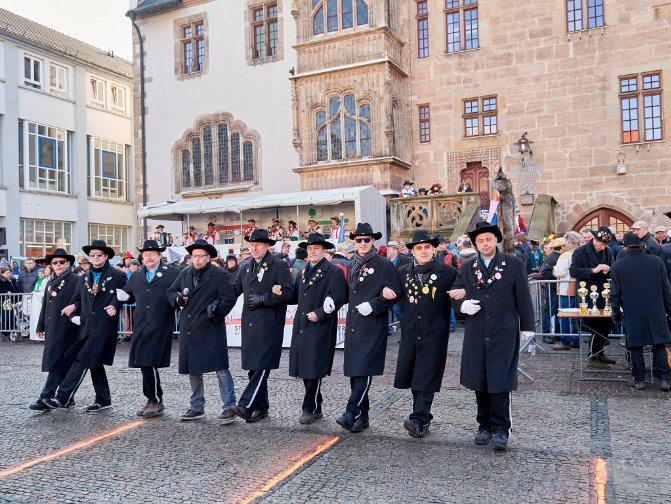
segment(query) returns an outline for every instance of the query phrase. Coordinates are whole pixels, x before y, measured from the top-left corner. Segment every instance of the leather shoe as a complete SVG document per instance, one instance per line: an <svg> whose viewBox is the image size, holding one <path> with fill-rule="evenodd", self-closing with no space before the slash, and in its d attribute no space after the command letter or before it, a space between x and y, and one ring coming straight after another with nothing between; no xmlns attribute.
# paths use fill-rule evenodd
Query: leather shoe
<svg viewBox="0 0 671 504"><path fill-rule="evenodd" d="M659 381L659 390L662 391L670 391L671 389L671 384L669 380L663 380L663 379Z"/></svg>
<svg viewBox="0 0 671 504"><path fill-rule="evenodd" d="M253 423L261 420L268 417L268 410L254 410L251 414L249 419L245 419L249 423Z"/></svg>
<svg viewBox="0 0 671 504"><path fill-rule="evenodd" d="M559 343L551 345L551 349L557 351L567 351L571 349L571 346L566 346L561 343Z"/></svg>
<svg viewBox="0 0 671 504"><path fill-rule="evenodd" d="M311 424L315 422L317 420L322 418L323 416L322 412L311 413L304 411L303 411L299 419L299 423L305 425Z"/></svg>
<svg viewBox="0 0 671 504"><path fill-rule="evenodd" d="M249 409L241 405L239 405L235 407L235 414L246 421L248 421L251 419L252 413Z"/></svg>
<svg viewBox="0 0 671 504"><path fill-rule="evenodd" d="M364 422L363 417L359 416L359 417L353 424L351 430L352 433L359 433L363 431L364 427Z"/></svg>
<svg viewBox="0 0 671 504"><path fill-rule="evenodd" d="M646 389L646 382L643 380L639 381L634 381L632 386L638 390L642 390Z"/></svg>
<svg viewBox="0 0 671 504"><path fill-rule="evenodd" d="M601 353L598 357L598 360L609 365L616 364L616 360L610 358L605 355L606 354Z"/></svg>
<svg viewBox="0 0 671 504"><path fill-rule="evenodd" d="M341 427L346 430L351 431L353 426L353 420L352 415L348 414L350 413L345 413L336 419L336 423Z"/></svg>
<svg viewBox="0 0 671 504"><path fill-rule="evenodd" d="M476 434L474 438L474 441L476 445L486 445L490 443L491 439L491 432L490 432L486 430L479 430Z"/></svg>
<svg viewBox="0 0 671 504"><path fill-rule="evenodd" d="M30 410L39 411L44 411L50 409L40 400L39 400L34 403L30 404L29 407Z"/></svg>
<svg viewBox="0 0 671 504"><path fill-rule="evenodd" d="M507 451L508 440L508 436L502 433L495 433L492 439L492 445L495 451Z"/></svg>
<svg viewBox="0 0 671 504"><path fill-rule="evenodd" d="M606 362L594 357L590 357L588 360L587 365L588 367L606 369L610 369L610 365Z"/></svg>
<svg viewBox="0 0 671 504"><path fill-rule="evenodd" d="M155 403L151 402L148 406L145 407L143 414L143 418L151 418L159 416L163 414L165 408L163 402L159 403Z"/></svg>
<svg viewBox="0 0 671 504"><path fill-rule="evenodd" d="M406 419L403 424L405 429L407 430L409 435L414 438L422 438L427 434L429 425L422 426L418 423L410 419Z"/></svg>

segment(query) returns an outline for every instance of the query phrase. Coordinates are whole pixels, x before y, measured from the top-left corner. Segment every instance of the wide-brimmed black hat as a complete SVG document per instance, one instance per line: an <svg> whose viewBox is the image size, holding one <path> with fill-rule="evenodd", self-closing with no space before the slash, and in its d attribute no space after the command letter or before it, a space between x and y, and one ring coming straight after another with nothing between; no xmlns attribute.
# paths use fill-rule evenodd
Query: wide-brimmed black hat
<svg viewBox="0 0 671 504"><path fill-rule="evenodd" d="M325 249L329 249L334 248L333 244L327 241L324 235L320 233L310 233L306 242L302 242L298 244L298 247L303 248L307 248L308 245L322 245Z"/></svg>
<svg viewBox="0 0 671 504"><path fill-rule="evenodd" d="M359 236L372 236L377 240L382 237L382 232L374 232L371 225L368 223L358 223L355 231L349 234L350 239L354 239Z"/></svg>
<svg viewBox="0 0 671 504"><path fill-rule="evenodd" d="M276 240L270 239L267 229L255 229L249 236L245 236L244 240L248 242L258 242L267 243L271 245L271 246L276 244Z"/></svg>
<svg viewBox="0 0 671 504"><path fill-rule="evenodd" d="M609 228L605 226L601 226L595 231L590 231L596 240L607 245L612 238L612 234Z"/></svg>
<svg viewBox="0 0 671 504"><path fill-rule="evenodd" d="M403 186L410 185L414 185L414 182L413 182L409 180L405 180L403 184Z"/></svg>
<svg viewBox="0 0 671 504"><path fill-rule="evenodd" d="M436 237L431 237L426 231L422 230L416 230L413 234L412 241L407 243L406 242L406 247L411 250L416 244L425 243L430 243L434 248L438 246L440 240Z"/></svg>
<svg viewBox="0 0 671 504"><path fill-rule="evenodd" d="M113 248L107 246L106 242L103 240L93 240L91 244L82 247L82 249L88 256L91 250L100 250L104 252L108 257L108 259L115 256L116 254Z"/></svg>
<svg viewBox="0 0 671 504"><path fill-rule="evenodd" d="M193 244L185 247L189 254L193 254L193 250L200 249L205 250L209 254L210 258L215 258L218 256L218 252L216 248L205 240L201 238L195 240Z"/></svg>
<svg viewBox="0 0 671 504"><path fill-rule="evenodd" d="M166 227L162 224L160 224L155 227L156 231L158 229L163 229Z"/></svg>
<svg viewBox="0 0 671 504"><path fill-rule="evenodd" d="M147 239L149 240L145 240L143 247L138 247L138 251L142 253L142 252L147 251L154 251L161 252L165 251L166 247L164 246L160 246L157 241L152 239Z"/></svg>
<svg viewBox="0 0 671 504"><path fill-rule="evenodd" d="M467 234L474 245L478 235L485 233L493 233L496 237L499 244L503 239L501 231L499 227L495 225L493 225L486 221L482 221L477 223L475 229Z"/></svg>
<svg viewBox="0 0 671 504"><path fill-rule="evenodd" d="M640 248L642 245L640 237L634 233L629 232L624 235L623 240L623 245L626 247L636 247Z"/></svg>
<svg viewBox="0 0 671 504"><path fill-rule="evenodd" d="M62 248L57 248L53 253L45 255L45 260L46 264L51 264L52 259L57 258L61 258L65 259L69 261L71 265L74 265L76 261L74 256L69 254Z"/></svg>

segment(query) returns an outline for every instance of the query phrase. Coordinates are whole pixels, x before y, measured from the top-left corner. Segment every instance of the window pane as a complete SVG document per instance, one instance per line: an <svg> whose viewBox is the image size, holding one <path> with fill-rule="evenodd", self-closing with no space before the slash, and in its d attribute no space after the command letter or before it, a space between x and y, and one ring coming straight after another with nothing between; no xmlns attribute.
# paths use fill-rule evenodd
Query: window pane
<svg viewBox="0 0 671 504"><path fill-rule="evenodd" d="M38 138L38 166L45 168L56 168L56 140L40 136Z"/></svg>
<svg viewBox="0 0 671 504"><path fill-rule="evenodd" d="M342 28L353 28L353 0L342 0Z"/></svg>
<svg viewBox="0 0 671 504"><path fill-rule="evenodd" d="M337 0L326 0L327 12L327 28L329 32L336 31L338 30L338 13Z"/></svg>
<svg viewBox="0 0 671 504"><path fill-rule="evenodd" d="M204 166L205 176L204 185L211 185L214 183L213 162L212 137L212 130L210 126L203 128L203 139L204 161Z"/></svg>
<svg viewBox="0 0 671 504"><path fill-rule="evenodd" d="M117 175L116 162L116 153L105 150L101 151L102 165L102 170L101 175L105 178L111 178L116 179Z"/></svg>
<svg viewBox="0 0 671 504"><path fill-rule="evenodd" d="M483 116L483 134L486 135L497 134L497 116Z"/></svg>
<svg viewBox="0 0 671 504"><path fill-rule="evenodd" d="M190 152L185 149L181 151L182 165L182 184L183 188L187 188L191 186L190 165Z"/></svg>
<svg viewBox="0 0 671 504"><path fill-rule="evenodd" d="M478 101L479 100L476 99L472 100L466 100L464 103L464 112L465 114L478 113Z"/></svg>
<svg viewBox="0 0 671 504"><path fill-rule="evenodd" d="M643 89L657 89L661 87L661 83L660 74L652 74L648 75L642 75L642 85Z"/></svg>
<svg viewBox="0 0 671 504"><path fill-rule="evenodd" d="M644 107L645 129L645 141L662 140L661 118L661 95L656 94L644 96Z"/></svg>
<svg viewBox="0 0 671 504"><path fill-rule="evenodd" d="M595 28L604 26L603 9L603 0L588 0L588 28Z"/></svg>
<svg viewBox="0 0 671 504"><path fill-rule="evenodd" d="M269 56L277 56L277 49L279 38L278 22L274 21L268 24L269 36L269 43L268 41L269 49Z"/></svg>
<svg viewBox="0 0 671 504"><path fill-rule="evenodd" d="M620 92L623 93L632 92L637 91L637 77L629 77L625 78L620 78Z"/></svg>
<svg viewBox="0 0 671 504"><path fill-rule="evenodd" d="M240 156L240 137L239 133L233 133L231 136L231 174L232 182L240 182L241 175Z"/></svg>
<svg viewBox="0 0 671 504"><path fill-rule="evenodd" d="M202 186L202 175L201 170L202 166L201 155L201 146L200 137L192 140L192 150L193 164L193 180L194 186Z"/></svg>
<svg viewBox="0 0 671 504"><path fill-rule="evenodd" d="M327 130L327 128L323 126L326 121L326 112L322 111L316 113L317 146L317 161L323 161L328 160Z"/></svg>
<svg viewBox="0 0 671 504"><path fill-rule="evenodd" d="M566 4L567 16L567 28L569 32L579 31L583 29L582 16L582 0L567 0Z"/></svg>
<svg viewBox="0 0 671 504"><path fill-rule="evenodd" d="M639 142L638 119L638 100L635 96L630 98L621 98L621 105L622 127L622 139L623 143Z"/></svg>
<svg viewBox="0 0 671 504"><path fill-rule="evenodd" d="M229 149L228 128L226 124L220 124L217 129L218 139L218 158L219 182L224 184L229 182Z"/></svg>
<svg viewBox="0 0 671 504"><path fill-rule="evenodd" d="M313 18L313 34L315 35L324 33L324 24L323 11L323 7L320 7L316 12Z"/></svg>
<svg viewBox="0 0 671 504"><path fill-rule="evenodd" d="M253 143L248 141L243 143L243 177L244 181L253 181L254 177L253 162L254 164L253 153Z"/></svg>
<svg viewBox="0 0 671 504"><path fill-rule="evenodd" d="M368 24L368 6L365 0L357 0L357 25L360 26Z"/></svg>
<svg viewBox="0 0 671 504"><path fill-rule="evenodd" d="M255 50L255 58L265 58L265 25L261 24L254 27L255 39L254 38Z"/></svg>
<svg viewBox="0 0 671 504"><path fill-rule="evenodd" d="M464 10L464 29L465 49L475 49L479 47L478 38L478 14L477 8Z"/></svg>
<svg viewBox="0 0 671 504"><path fill-rule="evenodd" d="M447 52L456 52L460 51L461 47L460 42L460 23L459 12L451 12L446 15L447 23Z"/></svg>
<svg viewBox="0 0 671 504"><path fill-rule="evenodd" d="M418 40L418 58L425 58L429 56L428 28L428 18L422 18L417 20Z"/></svg>

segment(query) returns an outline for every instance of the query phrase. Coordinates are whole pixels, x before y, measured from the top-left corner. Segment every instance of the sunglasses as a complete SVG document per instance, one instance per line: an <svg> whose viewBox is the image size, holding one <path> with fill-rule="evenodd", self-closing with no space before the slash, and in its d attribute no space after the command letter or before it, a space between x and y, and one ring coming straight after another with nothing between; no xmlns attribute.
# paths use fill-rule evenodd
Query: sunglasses
<svg viewBox="0 0 671 504"><path fill-rule="evenodd" d="M67 263L67 261L65 260L53 260L52 259L51 264L56 265L63 265Z"/></svg>
<svg viewBox="0 0 671 504"><path fill-rule="evenodd" d="M90 258L91 257L95 257L93 258L100 257L101 257L105 255L105 254L101 252L102 253L92 253L88 254Z"/></svg>
<svg viewBox="0 0 671 504"><path fill-rule="evenodd" d="M371 237L357 237L359 238L355 238L355 242L358 243L369 243L373 240L372 239Z"/></svg>

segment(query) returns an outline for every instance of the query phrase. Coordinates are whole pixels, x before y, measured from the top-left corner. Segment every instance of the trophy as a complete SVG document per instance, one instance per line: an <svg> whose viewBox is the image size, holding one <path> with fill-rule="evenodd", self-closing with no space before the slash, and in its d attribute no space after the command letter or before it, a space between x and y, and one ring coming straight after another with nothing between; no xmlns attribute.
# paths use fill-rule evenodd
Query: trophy
<svg viewBox="0 0 671 504"><path fill-rule="evenodd" d="M578 283L580 287L577 292L581 299L581 303L579 304L580 310L581 315L587 315L588 310L588 305L586 299L589 291L587 290L585 280Z"/></svg>
<svg viewBox="0 0 671 504"><path fill-rule="evenodd" d="M604 289L601 293L601 294L605 301L605 305L603 310L605 314L610 314L612 311L610 304L609 297L610 299L610 282L609 284L608 282L603 284Z"/></svg>
<svg viewBox="0 0 671 504"><path fill-rule="evenodd" d="M590 287L591 291L590 295L589 296L592 301L593 305L590 311L594 314L598 313L598 309L596 303L599 297L599 293L597 292L598 288L595 284Z"/></svg>

